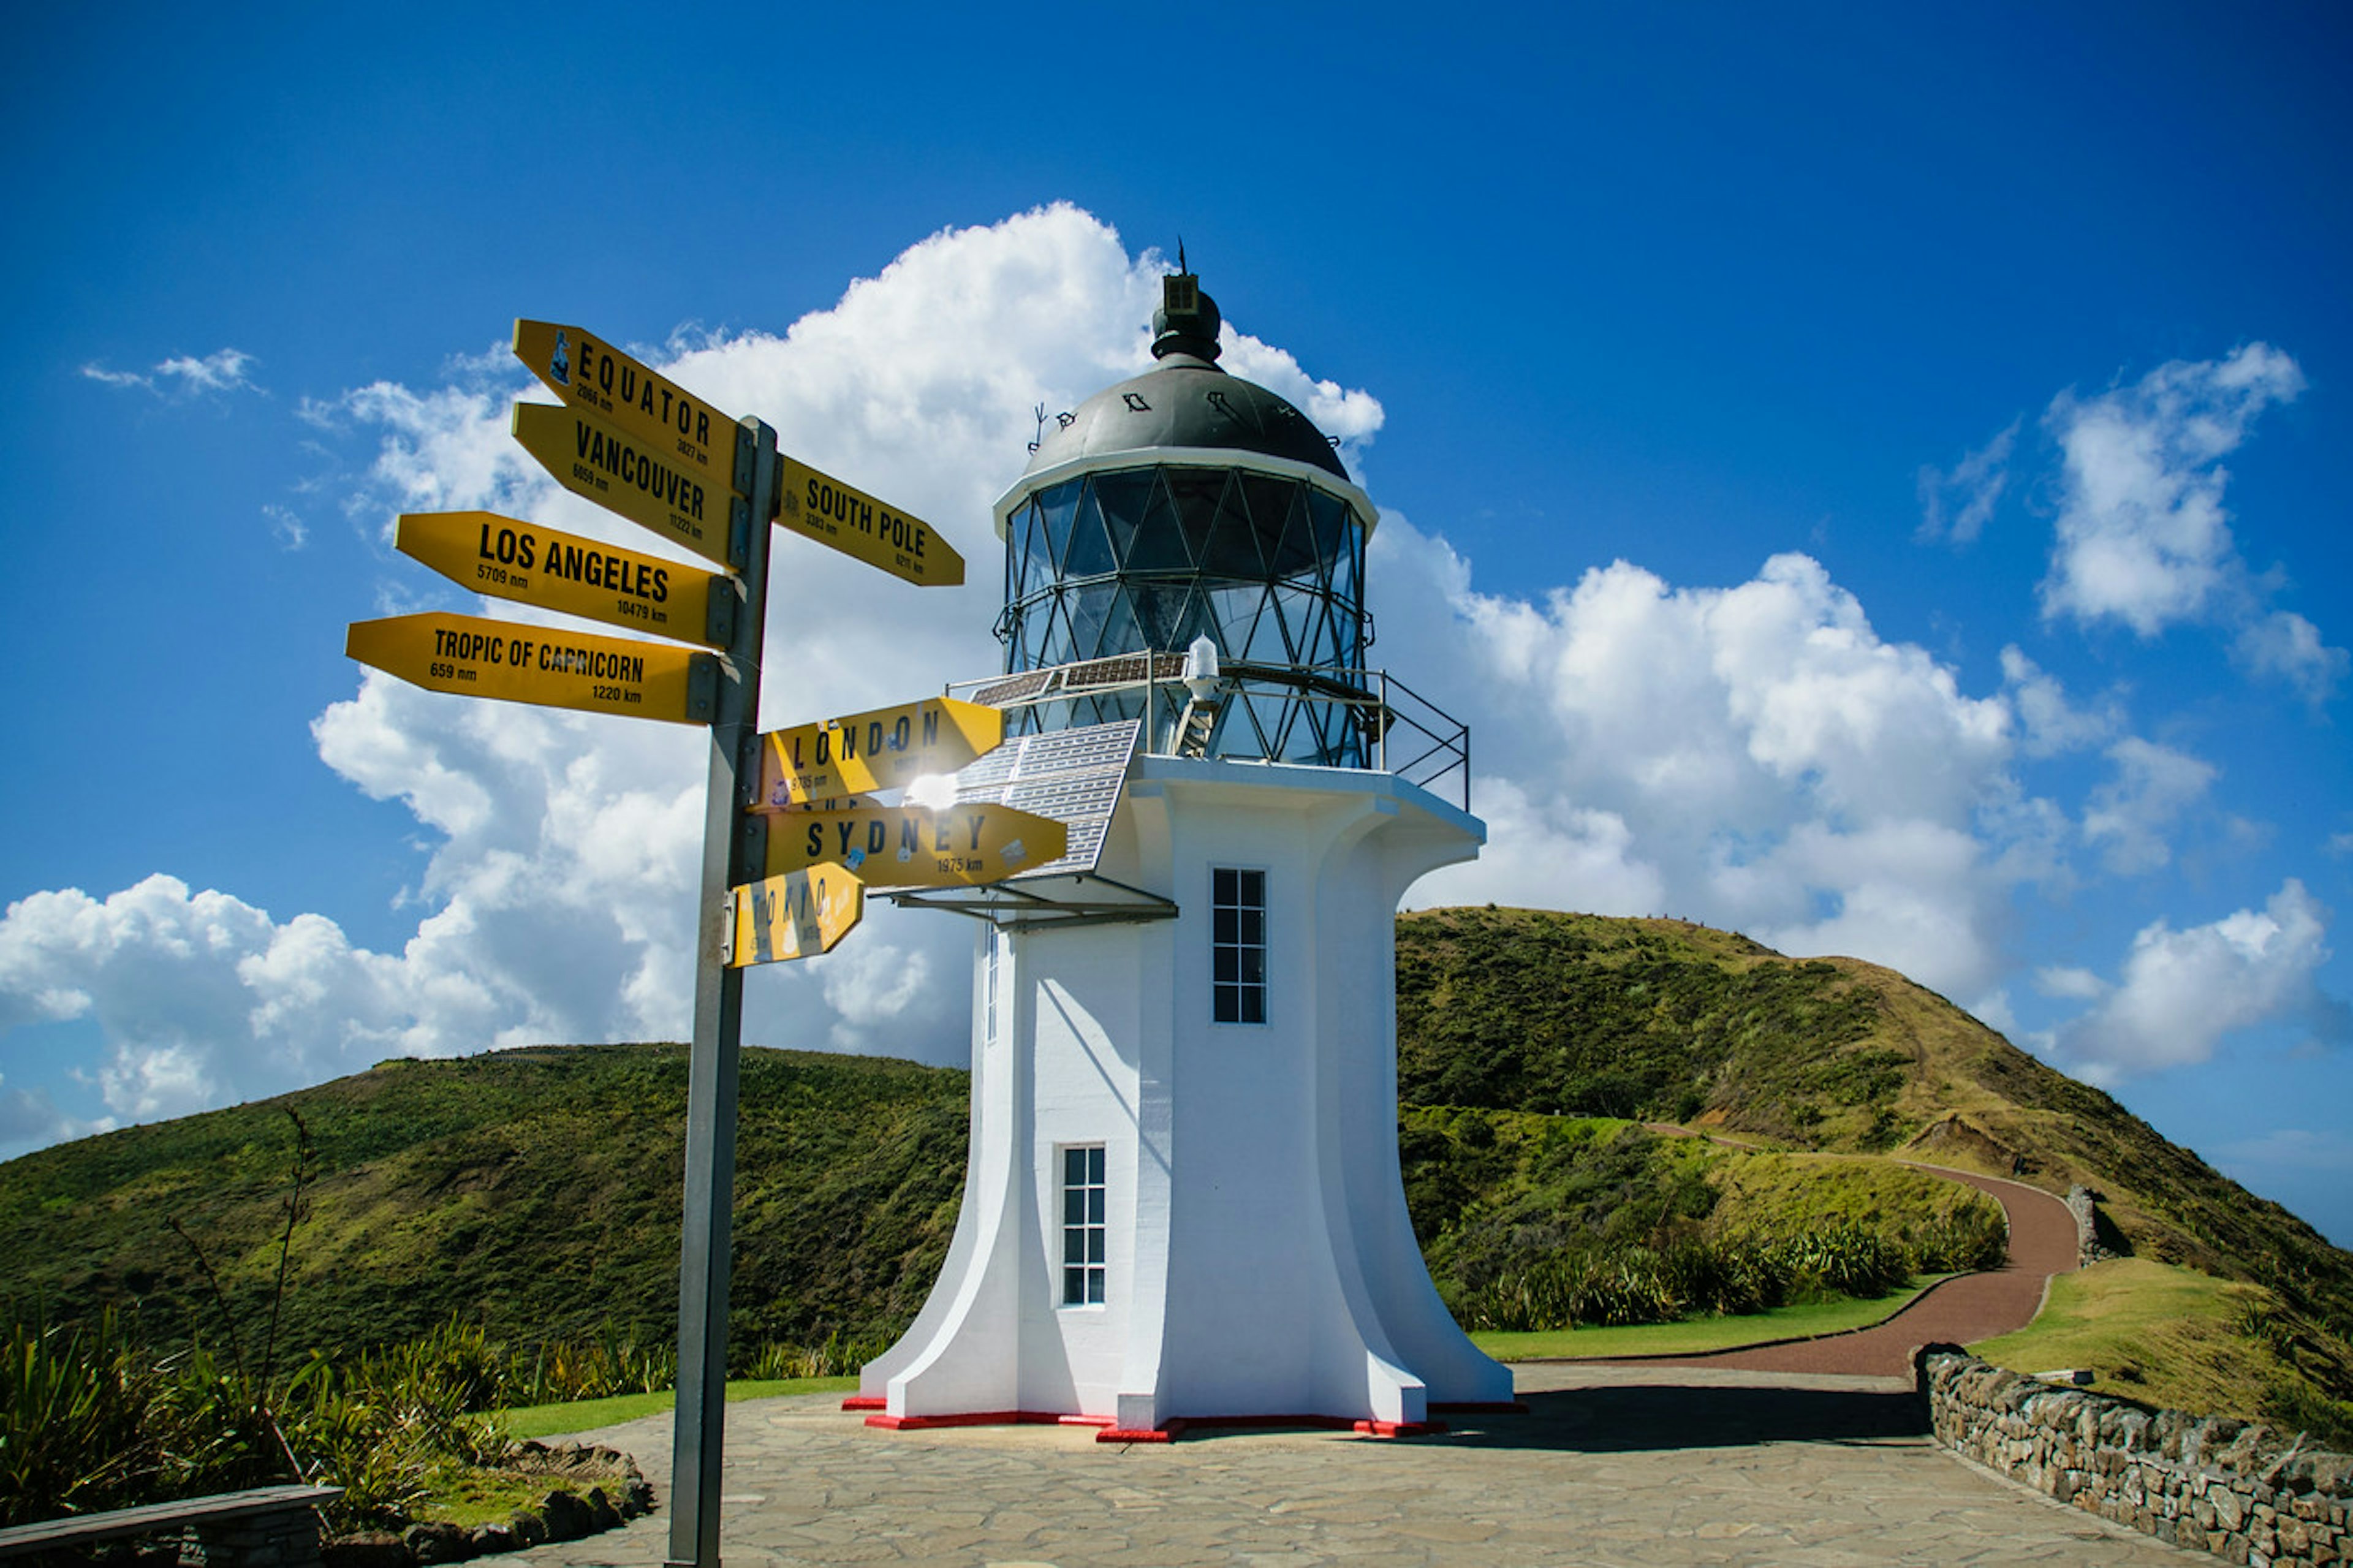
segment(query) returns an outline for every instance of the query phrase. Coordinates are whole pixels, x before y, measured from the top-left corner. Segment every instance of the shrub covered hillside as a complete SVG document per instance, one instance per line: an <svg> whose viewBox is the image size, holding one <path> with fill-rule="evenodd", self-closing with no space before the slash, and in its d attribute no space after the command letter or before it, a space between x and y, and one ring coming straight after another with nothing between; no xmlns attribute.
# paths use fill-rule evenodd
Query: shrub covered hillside
<svg viewBox="0 0 2353 1568"><path fill-rule="evenodd" d="M2057 1193L2080 1181L2100 1192L2126 1247L2148 1257L2264 1286L2278 1296L2288 1331L2353 1341L2353 1258L2281 1206L2250 1194L2094 1089L2059 1074L1942 998L1889 970L1851 959L1792 961L1741 936L1675 921L1608 918L1519 910L1447 909L1400 917L1397 946L1400 1099L1414 1103L1694 1122L1794 1149L1887 1153L2021 1178Z"/></svg>
<svg viewBox="0 0 2353 1568"><path fill-rule="evenodd" d="M282 1342L295 1355L314 1346L343 1352L409 1341L459 1316L520 1344L641 1335L659 1343L674 1332L687 1058L682 1046L537 1047L445 1061L397 1060L289 1097L85 1139L0 1164L0 1317L51 1324L90 1321L103 1305L133 1310L137 1333L154 1346L223 1339L222 1317L188 1243L203 1248L236 1315L266 1312L289 1186L289 1106L299 1110L317 1146L317 1174L292 1245ZM927 1292L954 1226L965 1150L966 1074L885 1059L754 1049L743 1057L733 1336L743 1345L869 1336L903 1324Z"/></svg>

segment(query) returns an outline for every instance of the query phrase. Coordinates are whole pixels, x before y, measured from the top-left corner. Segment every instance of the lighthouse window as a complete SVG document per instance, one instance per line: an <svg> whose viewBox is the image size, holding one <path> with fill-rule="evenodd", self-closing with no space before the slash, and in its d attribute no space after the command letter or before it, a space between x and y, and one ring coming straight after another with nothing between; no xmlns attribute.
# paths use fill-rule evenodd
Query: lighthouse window
<svg viewBox="0 0 2353 1568"><path fill-rule="evenodd" d="M1106 1181L1104 1147L1098 1145L1065 1147L1062 1151L1062 1305L1069 1306L1102 1304L1105 1299Z"/></svg>
<svg viewBox="0 0 2353 1568"><path fill-rule="evenodd" d="M1213 1019L1220 1023L1263 1024L1266 1020L1266 920L1265 871L1216 867L1213 870L1212 920Z"/></svg>

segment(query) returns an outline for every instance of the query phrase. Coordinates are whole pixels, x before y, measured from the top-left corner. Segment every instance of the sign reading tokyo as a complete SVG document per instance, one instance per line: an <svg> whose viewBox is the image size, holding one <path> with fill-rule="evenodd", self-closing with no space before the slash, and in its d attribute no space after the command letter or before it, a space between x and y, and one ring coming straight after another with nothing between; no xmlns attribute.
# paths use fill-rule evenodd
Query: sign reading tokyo
<svg viewBox="0 0 2353 1568"><path fill-rule="evenodd" d="M762 737L762 775L756 801L762 809L797 807L835 796L900 786L923 774L950 773L997 746L1003 739L1003 713L995 708L947 698L937 698L769 732Z"/></svg>
<svg viewBox="0 0 2353 1568"><path fill-rule="evenodd" d="M403 514L397 521L396 548L459 584L483 594L672 637L724 647L731 641L736 595L729 578L486 511Z"/></svg>
<svg viewBox="0 0 2353 1568"><path fill-rule="evenodd" d="M918 585L960 585L965 578L963 557L940 539L931 526L793 458L780 454L776 521L782 526Z"/></svg>
<svg viewBox="0 0 2353 1568"><path fill-rule="evenodd" d="M723 487L715 489L642 440L622 433L575 408L518 402L513 410L512 433L520 444L565 488L723 565L733 565L730 539L731 495Z"/></svg>
<svg viewBox="0 0 2353 1568"><path fill-rule="evenodd" d="M999 805L970 805L938 809L902 806L779 816L769 820L766 871L773 877L828 863L848 867L871 887L941 887L987 884L1060 858L1067 852L1067 829L1060 822Z"/></svg>
<svg viewBox="0 0 2353 1568"><path fill-rule="evenodd" d="M731 968L795 959L831 951L863 917L863 887L858 876L842 866L827 864L730 889L727 963Z"/></svg>
<svg viewBox="0 0 2353 1568"><path fill-rule="evenodd" d="M518 318L514 324L513 351L542 382L571 405L591 411L623 434L633 437L718 497L748 490L748 474L737 473L738 422L581 328Z"/></svg>
<svg viewBox="0 0 2353 1568"><path fill-rule="evenodd" d="M347 632L347 656L427 689L686 723L709 723L714 711L719 673L717 657L685 648L444 613L427 613L353 623Z"/></svg>

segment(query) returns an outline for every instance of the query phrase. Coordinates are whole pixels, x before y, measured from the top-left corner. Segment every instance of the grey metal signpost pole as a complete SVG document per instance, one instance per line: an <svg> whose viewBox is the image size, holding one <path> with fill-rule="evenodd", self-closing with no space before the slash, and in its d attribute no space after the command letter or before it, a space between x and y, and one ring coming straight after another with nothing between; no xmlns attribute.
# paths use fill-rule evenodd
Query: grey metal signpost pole
<svg viewBox="0 0 2353 1568"><path fill-rule="evenodd" d="M765 868L765 818L744 812L759 778L757 722L768 549L778 468L776 431L750 417L738 426L736 488L749 495L732 505L730 557L737 569L734 624L712 729L697 946L695 1018L690 1071L669 1568L718 1568L732 1213L735 1153L743 972L723 961L729 889L758 879Z"/></svg>

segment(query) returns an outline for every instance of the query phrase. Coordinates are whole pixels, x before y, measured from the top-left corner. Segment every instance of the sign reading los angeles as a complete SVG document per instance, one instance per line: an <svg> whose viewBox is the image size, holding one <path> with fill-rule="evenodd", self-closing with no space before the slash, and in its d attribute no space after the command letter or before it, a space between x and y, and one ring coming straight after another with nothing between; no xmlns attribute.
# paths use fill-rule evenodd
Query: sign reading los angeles
<svg viewBox="0 0 2353 1568"><path fill-rule="evenodd" d="M778 816L769 819L766 870L771 877L829 863L848 867L869 887L947 887L992 883L1062 858L1067 849L1067 828L1060 822L999 805L970 805L932 809L913 805Z"/></svg>
<svg viewBox="0 0 2353 1568"><path fill-rule="evenodd" d="M789 457L779 454L778 523L788 531L809 538L918 585L958 585L965 581L965 562L929 525Z"/></svg>
<svg viewBox="0 0 2353 1568"><path fill-rule="evenodd" d="M950 773L997 746L1003 739L1004 716L1000 710L949 698L936 698L773 731L762 735L762 775L756 803L764 809L801 806L833 796L898 787L921 775Z"/></svg>
<svg viewBox="0 0 2353 1568"><path fill-rule="evenodd" d="M831 951L863 917L863 886L858 876L840 865L826 864L730 889L729 921L732 937L726 961L731 967L792 960Z"/></svg>
<svg viewBox="0 0 2353 1568"><path fill-rule="evenodd" d="M347 632L347 656L427 689L687 723L709 722L713 712L719 671L716 656L670 646L444 613L427 613L353 623Z"/></svg>
<svg viewBox="0 0 2353 1568"><path fill-rule="evenodd" d="M729 579L588 539L484 511L403 514L397 521L396 548L459 584L488 595L722 647L731 640L736 598Z"/></svg>
<svg viewBox="0 0 2353 1568"><path fill-rule="evenodd" d="M513 408L512 428L517 442L565 488L723 565L733 564L730 547L731 496L724 488L714 489L645 441L617 430L576 408L519 402Z"/></svg>
<svg viewBox="0 0 2353 1568"><path fill-rule="evenodd" d="M717 498L746 489L749 475L736 472L738 422L581 328L518 318L514 324L513 352L540 380L573 407L587 411L624 436L631 437Z"/></svg>

